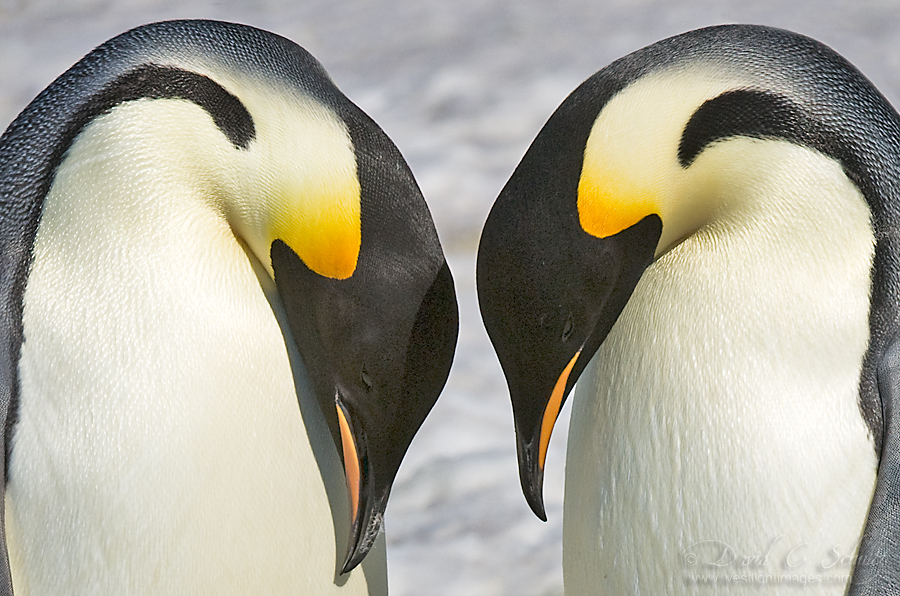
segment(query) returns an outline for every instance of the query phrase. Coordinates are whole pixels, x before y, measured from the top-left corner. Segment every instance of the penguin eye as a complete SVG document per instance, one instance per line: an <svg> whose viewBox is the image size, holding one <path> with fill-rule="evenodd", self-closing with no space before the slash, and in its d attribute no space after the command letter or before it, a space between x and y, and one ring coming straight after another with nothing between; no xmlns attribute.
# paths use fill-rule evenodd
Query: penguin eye
<svg viewBox="0 0 900 596"><path fill-rule="evenodd" d="M574 327L573 322L573 318L571 314L569 314L566 319L563 330L562 337L562 342L568 341L570 337Z"/></svg>
<svg viewBox="0 0 900 596"><path fill-rule="evenodd" d="M364 366L361 371L361 379L364 386L367 392L371 390L374 385L374 381L367 371Z"/></svg>

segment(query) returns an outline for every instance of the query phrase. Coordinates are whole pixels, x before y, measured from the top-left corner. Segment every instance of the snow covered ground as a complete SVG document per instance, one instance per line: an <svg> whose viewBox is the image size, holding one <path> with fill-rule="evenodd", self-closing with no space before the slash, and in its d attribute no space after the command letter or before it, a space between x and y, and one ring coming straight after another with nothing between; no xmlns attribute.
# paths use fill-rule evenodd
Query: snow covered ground
<svg viewBox="0 0 900 596"><path fill-rule="evenodd" d="M280 33L306 47L324 64L340 87L387 131L407 158L429 202L457 283L461 312L460 346L446 391L409 450L393 493L386 520L392 595L538 596L562 593L561 556L562 494L567 407L551 444L545 490L549 523L542 523L532 515L519 491L510 408L502 375L480 322L474 291L474 250L489 207L545 119L578 83L614 59L664 37L706 25L728 22L762 23L800 31L828 43L857 65L896 106L900 91L900 6L896 0L799 1L769 0L561 0L541 2L525 0L354 0L0 0L0 129L39 91L96 44L134 25L169 18L214 18L242 22Z"/></svg>

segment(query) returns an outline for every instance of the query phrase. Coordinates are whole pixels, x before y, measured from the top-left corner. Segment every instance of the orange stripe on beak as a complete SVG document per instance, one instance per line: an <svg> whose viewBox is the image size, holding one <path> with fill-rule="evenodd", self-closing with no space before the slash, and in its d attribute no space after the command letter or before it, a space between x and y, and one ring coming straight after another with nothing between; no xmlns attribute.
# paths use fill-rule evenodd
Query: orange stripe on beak
<svg viewBox="0 0 900 596"><path fill-rule="evenodd" d="M338 416L341 438L344 463L345 473L349 496L351 515L351 523L355 521L359 512L358 512L360 488L360 466L357 454L357 451L349 423L343 408L337 402L336 407Z"/></svg>
<svg viewBox="0 0 900 596"><path fill-rule="evenodd" d="M556 383L544 413L541 426L539 450L539 465L541 470L543 470L548 446L553 429L561 408L564 393L568 379L576 361L580 355L581 351L579 350L565 368Z"/></svg>

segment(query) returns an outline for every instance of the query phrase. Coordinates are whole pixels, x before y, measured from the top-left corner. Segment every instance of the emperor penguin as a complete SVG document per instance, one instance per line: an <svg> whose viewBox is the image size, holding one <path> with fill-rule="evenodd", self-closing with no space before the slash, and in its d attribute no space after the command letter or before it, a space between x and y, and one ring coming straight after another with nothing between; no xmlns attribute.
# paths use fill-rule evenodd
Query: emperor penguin
<svg viewBox="0 0 900 596"><path fill-rule="evenodd" d="M211 21L171 21L139 27L102 44L53 82L12 122L0 140L0 381L4 439L4 532L0 595L211 594L387 594L382 516L402 457L447 380L459 328L454 285L427 206L406 162L382 130L342 94L312 55L283 37L247 26Z"/></svg>
<svg viewBox="0 0 900 596"><path fill-rule="evenodd" d="M564 101L540 131L493 205L480 241L476 270L481 313L508 382L514 413L521 485L532 510L545 520L541 491L546 451L560 408L576 382L567 450L563 529L563 579L567 595L728 593L896 594L900 588L900 414L893 407L900 381L900 116L856 68L830 48L801 34L760 26L730 25L700 29L661 41L618 60L589 78Z"/></svg>

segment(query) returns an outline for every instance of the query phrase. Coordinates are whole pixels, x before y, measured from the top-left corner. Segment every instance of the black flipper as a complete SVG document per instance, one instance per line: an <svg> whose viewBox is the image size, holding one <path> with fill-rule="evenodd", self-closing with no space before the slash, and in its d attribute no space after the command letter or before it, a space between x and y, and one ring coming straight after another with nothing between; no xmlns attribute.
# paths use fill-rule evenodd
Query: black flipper
<svg viewBox="0 0 900 596"><path fill-rule="evenodd" d="M875 491L862 537L848 595L853 596L893 595L900 593L900 406L900 338L895 338L884 352L877 370L878 390L881 400L884 425L882 447Z"/></svg>
<svg viewBox="0 0 900 596"><path fill-rule="evenodd" d="M0 451L3 455L3 465L0 465L0 504L0 596L12 596L13 594L8 552L5 528L5 491L7 474L6 473L6 449ZM7 378L0 379L0 417L2 421L0 428L3 434L2 439L5 445L8 432L6 421L10 410L11 392Z"/></svg>

